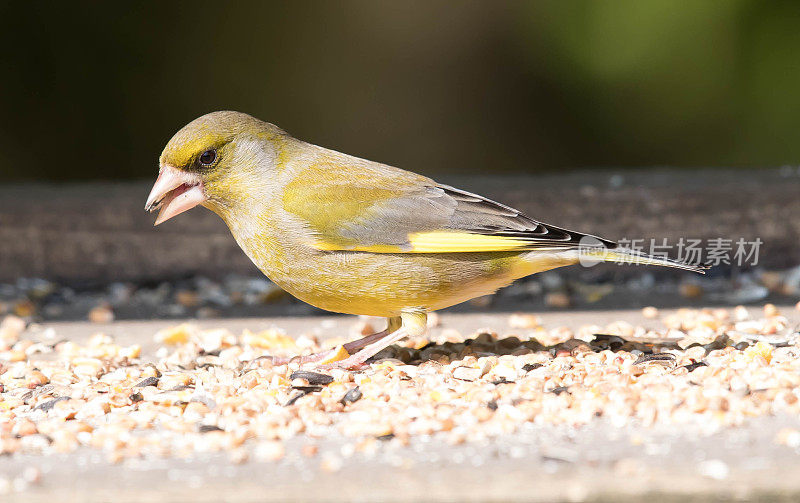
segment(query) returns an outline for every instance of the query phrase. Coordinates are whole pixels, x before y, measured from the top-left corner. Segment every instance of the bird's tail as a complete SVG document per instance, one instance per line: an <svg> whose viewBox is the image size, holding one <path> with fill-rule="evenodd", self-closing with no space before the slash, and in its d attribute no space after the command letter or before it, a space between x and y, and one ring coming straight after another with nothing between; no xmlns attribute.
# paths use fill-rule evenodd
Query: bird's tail
<svg viewBox="0 0 800 503"><path fill-rule="evenodd" d="M614 245L613 247L599 246L581 246L579 249L579 261L582 263L612 262L624 264L652 265L668 267L686 270L704 274L709 267L705 265L694 265L664 257L654 256L635 250Z"/></svg>

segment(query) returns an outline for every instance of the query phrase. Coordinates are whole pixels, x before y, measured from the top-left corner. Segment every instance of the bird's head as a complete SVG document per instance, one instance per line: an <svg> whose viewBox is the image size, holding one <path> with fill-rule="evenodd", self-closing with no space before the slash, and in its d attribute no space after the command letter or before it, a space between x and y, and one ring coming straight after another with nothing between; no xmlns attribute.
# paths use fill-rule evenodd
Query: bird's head
<svg viewBox="0 0 800 503"><path fill-rule="evenodd" d="M161 154L159 175L148 197L145 207L146 211L159 211L155 226L198 205L206 206L224 217L238 206L247 203L247 198L259 193L259 185L270 179L269 171L273 169L282 146L290 137L275 126L239 112L221 111L201 116L185 126L172 137Z"/></svg>

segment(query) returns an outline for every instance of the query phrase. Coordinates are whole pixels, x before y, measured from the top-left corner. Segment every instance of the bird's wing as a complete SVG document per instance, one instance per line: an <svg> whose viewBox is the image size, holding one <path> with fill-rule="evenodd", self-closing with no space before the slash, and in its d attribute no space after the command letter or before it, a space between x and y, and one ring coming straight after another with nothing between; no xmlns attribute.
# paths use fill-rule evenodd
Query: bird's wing
<svg viewBox="0 0 800 503"><path fill-rule="evenodd" d="M340 177L322 176L315 179L307 174L298 178L301 182L288 184L283 201L284 209L302 219L310 231L311 239L310 245L325 251L345 250L379 253L442 253L516 251L540 249L575 249L586 235L542 223L527 217L519 211L478 195L436 183L430 179L381 165L381 169L367 168L355 169ZM598 240L609 246L616 246L610 241Z"/></svg>

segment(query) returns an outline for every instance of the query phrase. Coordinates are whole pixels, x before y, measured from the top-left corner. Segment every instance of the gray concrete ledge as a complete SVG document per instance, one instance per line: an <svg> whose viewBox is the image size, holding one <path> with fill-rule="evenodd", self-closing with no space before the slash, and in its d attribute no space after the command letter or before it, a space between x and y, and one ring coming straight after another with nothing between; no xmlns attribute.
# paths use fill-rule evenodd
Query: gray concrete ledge
<svg viewBox="0 0 800 503"><path fill-rule="evenodd" d="M800 264L800 199L800 176L795 169L762 170L654 170L587 172L531 177L447 177L440 181L482 194L518 208L541 221L610 238L666 238L673 244L681 237L710 239L717 237L762 239L761 264L768 268L784 268ZM217 276L227 273L253 274L257 272L232 239L223 223L211 212L198 208L154 230L153 217L142 210L150 182L72 184L68 185L25 184L0 186L0 282L22 277L41 277L65 282L163 279L198 274Z"/></svg>

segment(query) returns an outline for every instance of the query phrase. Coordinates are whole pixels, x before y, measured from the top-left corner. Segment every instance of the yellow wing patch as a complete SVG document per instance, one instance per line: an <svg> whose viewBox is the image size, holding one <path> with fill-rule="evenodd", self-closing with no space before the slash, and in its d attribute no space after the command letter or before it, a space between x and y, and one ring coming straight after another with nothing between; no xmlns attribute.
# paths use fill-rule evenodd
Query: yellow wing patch
<svg viewBox="0 0 800 503"><path fill-rule="evenodd" d="M530 241L519 238L486 235L460 232L435 231L431 232L414 233L408 236L412 252L421 253L473 252L508 251L521 249L530 246Z"/></svg>
<svg viewBox="0 0 800 503"><path fill-rule="evenodd" d="M409 234L409 240L410 246L404 247L389 245L357 245L350 247L344 247L323 241L317 241L314 246L318 249L327 251L342 250L360 251L376 253L443 253L507 251L522 250L531 246L531 241L521 238L486 235L463 232L443 231L431 231Z"/></svg>

